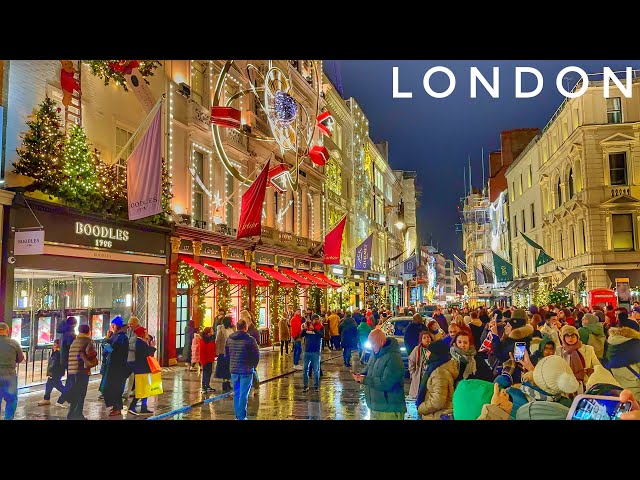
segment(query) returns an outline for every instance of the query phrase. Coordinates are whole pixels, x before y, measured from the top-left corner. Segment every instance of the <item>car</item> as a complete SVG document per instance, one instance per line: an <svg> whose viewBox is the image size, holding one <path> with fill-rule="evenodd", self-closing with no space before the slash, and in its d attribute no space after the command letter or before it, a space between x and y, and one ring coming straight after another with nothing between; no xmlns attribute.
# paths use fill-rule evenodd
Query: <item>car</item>
<svg viewBox="0 0 640 480"><path fill-rule="evenodd" d="M395 338L400 347L400 352L405 369L405 376L409 377L408 368L408 357L410 352L407 352L404 342L404 332L407 327L412 321L412 316L399 316L395 317L392 317L384 322L379 328L389 337ZM363 360L365 364L372 353L371 343L367 341L364 346Z"/></svg>
<svg viewBox="0 0 640 480"><path fill-rule="evenodd" d="M425 317L432 317L436 309L439 308L437 305L425 305L421 307L420 307L419 311L422 316Z"/></svg>

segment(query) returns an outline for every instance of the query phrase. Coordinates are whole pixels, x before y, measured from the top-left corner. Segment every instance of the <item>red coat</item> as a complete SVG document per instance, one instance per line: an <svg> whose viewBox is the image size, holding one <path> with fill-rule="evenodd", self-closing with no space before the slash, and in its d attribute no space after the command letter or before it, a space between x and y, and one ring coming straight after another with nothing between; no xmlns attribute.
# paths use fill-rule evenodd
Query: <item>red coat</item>
<svg viewBox="0 0 640 480"><path fill-rule="evenodd" d="M611 326L616 326L617 324L617 320L614 311L610 311L605 314L608 319L609 319L610 325Z"/></svg>
<svg viewBox="0 0 640 480"><path fill-rule="evenodd" d="M302 319L299 313L300 312L296 312L292 318L291 323L291 335L293 339L295 339L300 335L301 331Z"/></svg>
<svg viewBox="0 0 640 480"><path fill-rule="evenodd" d="M214 361L216 357L216 349L215 342L212 336L209 342L205 342L204 339L200 339L200 361L202 365L209 363Z"/></svg>

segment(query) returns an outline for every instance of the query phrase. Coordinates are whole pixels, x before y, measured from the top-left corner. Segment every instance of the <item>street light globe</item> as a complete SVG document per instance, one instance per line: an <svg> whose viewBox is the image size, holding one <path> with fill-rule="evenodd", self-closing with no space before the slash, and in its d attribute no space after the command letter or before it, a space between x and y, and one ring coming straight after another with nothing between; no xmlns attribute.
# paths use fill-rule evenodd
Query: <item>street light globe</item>
<svg viewBox="0 0 640 480"><path fill-rule="evenodd" d="M402 230L405 226L404 222L400 220L398 220L395 224L396 228L399 228L397 229Z"/></svg>

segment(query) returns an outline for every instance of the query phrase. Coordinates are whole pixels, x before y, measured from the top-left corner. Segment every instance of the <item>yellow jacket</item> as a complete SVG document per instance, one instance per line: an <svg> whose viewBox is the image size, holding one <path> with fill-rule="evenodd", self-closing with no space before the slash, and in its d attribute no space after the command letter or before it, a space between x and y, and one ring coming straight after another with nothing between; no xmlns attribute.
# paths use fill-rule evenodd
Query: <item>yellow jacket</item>
<svg viewBox="0 0 640 480"><path fill-rule="evenodd" d="M339 334L339 328L340 318L336 313L332 314L328 317L330 333L331 336L338 336Z"/></svg>

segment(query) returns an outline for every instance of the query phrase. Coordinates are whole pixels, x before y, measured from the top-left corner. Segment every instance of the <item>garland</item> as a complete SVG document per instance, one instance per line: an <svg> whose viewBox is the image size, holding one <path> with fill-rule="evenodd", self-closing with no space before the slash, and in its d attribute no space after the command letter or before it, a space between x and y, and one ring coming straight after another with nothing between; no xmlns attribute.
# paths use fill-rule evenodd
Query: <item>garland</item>
<svg viewBox="0 0 640 480"><path fill-rule="evenodd" d="M137 68L142 78L146 84L150 84L146 77L154 76L154 70L161 65L160 61L154 60L88 60L84 62L90 67L91 73L104 81L104 85L108 86L111 81L122 87L125 91L128 91L125 75L130 74L133 68Z"/></svg>
<svg viewBox="0 0 640 480"><path fill-rule="evenodd" d="M231 304L230 291L230 285L228 280L219 281L217 291L217 297L216 301L218 310L221 308L227 311L230 309Z"/></svg>

